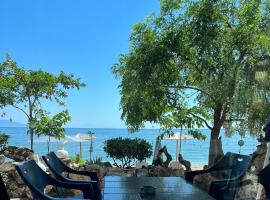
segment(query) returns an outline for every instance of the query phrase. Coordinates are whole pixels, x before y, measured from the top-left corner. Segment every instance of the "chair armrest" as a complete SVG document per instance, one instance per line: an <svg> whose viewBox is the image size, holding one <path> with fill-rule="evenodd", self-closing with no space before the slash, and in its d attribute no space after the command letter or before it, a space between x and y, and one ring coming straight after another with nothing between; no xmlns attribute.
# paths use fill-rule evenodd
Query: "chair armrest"
<svg viewBox="0 0 270 200"><path fill-rule="evenodd" d="M210 172L219 171L229 170L231 168L226 169L220 168L222 169L212 168L207 168L209 169L201 170L197 170L193 171L185 172L185 180L191 183L193 183L194 176L201 174L210 173Z"/></svg>
<svg viewBox="0 0 270 200"><path fill-rule="evenodd" d="M243 184L246 182L240 179L242 179L242 175L241 177L236 177L228 179L218 180L212 181L211 185L212 184L228 184L232 183Z"/></svg>
<svg viewBox="0 0 270 200"><path fill-rule="evenodd" d="M83 183L89 183L92 185L94 196L95 194L95 199L99 200L100 198L101 200L101 192L100 187L97 181L87 180L81 180L67 179L69 182L74 183L80 183L78 184Z"/></svg>
<svg viewBox="0 0 270 200"><path fill-rule="evenodd" d="M94 193L92 183L88 182L90 183L83 182L82 183L68 182L64 182L56 180L53 181L54 186L61 187L69 189L74 189L81 190L83 193L84 198L90 199L94 197Z"/></svg>

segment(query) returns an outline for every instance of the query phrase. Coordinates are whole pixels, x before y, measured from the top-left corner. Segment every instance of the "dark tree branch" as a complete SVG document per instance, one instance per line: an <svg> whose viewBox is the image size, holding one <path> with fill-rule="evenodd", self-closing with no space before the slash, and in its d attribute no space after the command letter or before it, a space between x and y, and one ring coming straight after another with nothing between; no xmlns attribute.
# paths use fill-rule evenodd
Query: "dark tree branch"
<svg viewBox="0 0 270 200"><path fill-rule="evenodd" d="M11 106L22 111L27 117L29 120L29 115L25 112L27 111L25 111L21 108L17 106L13 105Z"/></svg>
<svg viewBox="0 0 270 200"><path fill-rule="evenodd" d="M179 89L189 89L198 91L206 95L212 99L215 103L217 103L214 97L212 96L207 92L199 88L198 88L191 86L168 86L168 87L176 89L178 88Z"/></svg>
<svg viewBox="0 0 270 200"><path fill-rule="evenodd" d="M203 118L199 116L194 114L195 113L189 113L189 114L198 119L205 123L205 124L207 127L208 128L211 130L214 128L212 127L208 124L207 120L206 120Z"/></svg>

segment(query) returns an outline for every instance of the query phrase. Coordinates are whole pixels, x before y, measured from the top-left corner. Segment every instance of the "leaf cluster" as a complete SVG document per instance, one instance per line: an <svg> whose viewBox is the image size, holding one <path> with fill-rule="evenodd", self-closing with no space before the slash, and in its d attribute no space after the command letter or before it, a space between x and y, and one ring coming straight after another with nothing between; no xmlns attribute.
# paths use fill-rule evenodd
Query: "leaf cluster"
<svg viewBox="0 0 270 200"><path fill-rule="evenodd" d="M152 145L146 141L147 140L137 138L133 139L127 138L117 137L119 138L113 138L105 141L104 150L107 154L107 155L113 159L114 163L115 166L125 168L125 167L129 167L134 164L138 159L138 161L142 161L147 158L149 158L152 154Z"/></svg>
<svg viewBox="0 0 270 200"><path fill-rule="evenodd" d="M28 118L31 118L30 113L27 112L25 108L30 108L34 107L37 111L41 106L41 100L47 100L56 102L60 105L64 105L64 99L68 96L67 91L68 89L75 88L79 89L86 85L80 81L80 78L74 78L74 74L66 74L62 71L57 75L44 71L40 69L36 70L27 70L22 67L19 67L15 61L11 59L9 55L7 55L6 60L2 63L0 63L0 105L4 106L6 105L10 105L21 110L26 114Z"/></svg>
<svg viewBox="0 0 270 200"><path fill-rule="evenodd" d="M261 0L239 1L229 0L219 1L211 0L193 1L185 0L179 1L161 0L161 15L150 15L145 21L134 25L130 40L130 53L120 55L119 62L112 67L112 71L120 80L120 86L122 118L127 124L129 129L133 131L143 127L145 122L152 122L157 123L166 128L183 126L190 127L206 127L212 130L220 130L223 123L227 120L243 119L247 121L249 129L261 127L255 132L260 132L262 124L270 111L269 102L270 92L269 88L270 82L268 77L270 73L269 67L270 55L270 22L269 2ZM259 81L255 79L258 71L263 71L265 77ZM260 106L256 103L259 98Z"/></svg>
<svg viewBox="0 0 270 200"><path fill-rule="evenodd" d="M36 124L35 128L35 132L38 136L43 135L44 135L60 139L61 138L65 137L65 130L63 127L66 123L70 121L71 119L67 110L65 110L55 115L50 118L49 113L47 113L42 110L41 110L38 112L39 118L35 118L35 122Z"/></svg>
<svg viewBox="0 0 270 200"><path fill-rule="evenodd" d="M1 151L5 150L6 146L8 143L9 137L10 139L9 135L8 135L1 133L0 134L0 151Z"/></svg>

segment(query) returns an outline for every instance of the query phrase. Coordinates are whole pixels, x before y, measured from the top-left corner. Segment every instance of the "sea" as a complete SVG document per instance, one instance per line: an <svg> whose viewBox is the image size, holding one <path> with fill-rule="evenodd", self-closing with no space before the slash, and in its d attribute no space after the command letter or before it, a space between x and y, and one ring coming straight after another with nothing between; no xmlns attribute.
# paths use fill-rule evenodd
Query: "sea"
<svg viewBox="0 0 270 200"><path fill-rule="evenodd" d="M66 135L73 136L78 133L86 133L89 131L93 132L96 138L93 141L93 149L92 158L102 158L102 161L107 161L112 162L112 161L103 150L105 141L111 138L120 137L127 138L142 138L148 141L153 147L153 152L155 147L156 139L161 133L159 129L143 129L135 133L131 133L126 129L96 128L66 128ZM208 157L210 133L209 129L201 129L201 132L207 136L206 140L202 141L195 139L186 140L181 142L181 153L185 160L189 160L192 164L196 164L200 165L207 164ZM245 143L240 149L238 142L241 138L238 134L231 137L225 137L223 129L221 133L224 153L231 152L239 153L248 155L252 153L256 150L256 146L259 144L256 138L249 135L246 135L243 139ZM9 145L30 148L30 138L27 132L27 128L17 127L0 127L0 132L6 133L10 136ZM47 153L47 144L46 140L35 137L34 142L34 151L39 155L43 155ZM80 152L80 146L79 142L69 141L64 145L64 149L67 150L70 156L74 156ZM176 140L162 140L162 146L166 145L168 151L175 160L176 158ZM89 153L90 141L82 142L82 155L84 160L89 160ZM52 140L50 147L50 151L57 151L61 146L62 142ZM152 163L152 157L147 159L148 163ZM188 132L184 128L183 133Z"/></svg>

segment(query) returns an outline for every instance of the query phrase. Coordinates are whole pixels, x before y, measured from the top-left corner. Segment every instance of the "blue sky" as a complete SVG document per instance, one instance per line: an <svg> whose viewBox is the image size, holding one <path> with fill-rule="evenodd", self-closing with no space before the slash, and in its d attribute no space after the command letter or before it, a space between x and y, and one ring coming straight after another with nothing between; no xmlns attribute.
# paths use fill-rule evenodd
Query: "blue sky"
<svg viewBox="0 0 270 200"><path fill-rule="evenodd" d="M69 110L73 121L66 126L71 127L114 128L126 127L120 118L121 111L119 111L120 95L117 87L119 82L114 77L111 72L111 66L117 62L120 53L124 53L128 52L129 43L128 39L131 32L132 25L143 20L148 15L159 10L159 0L153 0L149 1L143 0L100 0L96 1L84 0L45 0L2 0L0 3L1 10L0 15L1 28L0 35L0 60L3 61L7 52L19 65L29 69L35 69L40 68L44 70L56 73L62 70L68 73L73 73L81 78L88 86L80 91L70 91L66 106ZM6 110L8 114L7 118L11 117L14 121L26 123L26 118L19 111L8 108ZM55 113L61 110L56 104L47 103L43 106L53 113Z"/></svg>

